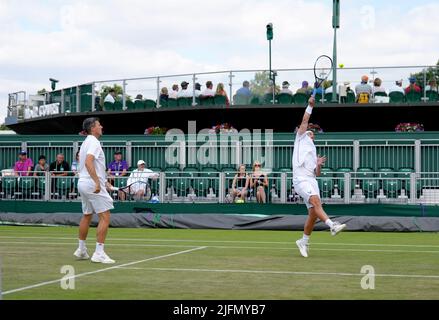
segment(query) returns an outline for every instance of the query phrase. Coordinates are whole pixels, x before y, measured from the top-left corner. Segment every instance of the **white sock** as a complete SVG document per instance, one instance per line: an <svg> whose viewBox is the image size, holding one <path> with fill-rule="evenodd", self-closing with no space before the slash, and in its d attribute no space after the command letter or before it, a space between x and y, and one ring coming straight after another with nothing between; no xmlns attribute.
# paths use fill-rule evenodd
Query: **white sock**
<svg viewBox="0 0 439 320"><path fill-rule="evenodd" d="M325 222L326 226L327 224L331 229L333 226L334 222L330 219L328 218Z"/></svg>
<svg viewBox="0 0 439 320"><path fill-rule="evenodd" d="M86 241L84 240L79 240L79 247L81 250L85 250L86 248Z"/></svg>
<svg viewBox="0 0 439 320"><path fill-rule="evenodd" d="M303 234L302 240L307 243L309 240L310 236L305 234Z"/></svg>
<svg viewBox="0 0 439 320"><path fill-rule="evenodd" d="M102 243L96 243L96 252L99 253L103 253L104 251L104 244Z"/></svg>

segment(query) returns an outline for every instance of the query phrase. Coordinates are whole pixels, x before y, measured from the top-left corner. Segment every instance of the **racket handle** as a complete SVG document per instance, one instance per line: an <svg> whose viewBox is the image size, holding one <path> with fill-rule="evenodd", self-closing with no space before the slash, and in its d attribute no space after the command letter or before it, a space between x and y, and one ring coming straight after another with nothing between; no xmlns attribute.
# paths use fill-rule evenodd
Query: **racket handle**
<svg viewBox="0 0 439 320"><path fill-rule="evenodd" d="M118 191L119 189L119 188L112 186L110 189L113 191Z"/></svg>

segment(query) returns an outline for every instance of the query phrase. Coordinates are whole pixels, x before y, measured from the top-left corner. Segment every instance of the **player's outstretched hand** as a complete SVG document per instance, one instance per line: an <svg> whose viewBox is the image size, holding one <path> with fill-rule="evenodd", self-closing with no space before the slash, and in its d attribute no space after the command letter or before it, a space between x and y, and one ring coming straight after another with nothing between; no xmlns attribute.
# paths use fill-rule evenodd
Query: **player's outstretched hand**
<svg viewBox="0 0 439 320"><path fill-rule="evenodd" d="M321 166L324 165L327 159L326 156L321 157L319 154L317 160L317 165Z"/></svg>
<svg viewBox="0 0 439 320"><path fill-rule="evenodd" d="M308 105L312 107L316 106L315 105L315 100L313 96L311 96L308 101Z"/></svg>

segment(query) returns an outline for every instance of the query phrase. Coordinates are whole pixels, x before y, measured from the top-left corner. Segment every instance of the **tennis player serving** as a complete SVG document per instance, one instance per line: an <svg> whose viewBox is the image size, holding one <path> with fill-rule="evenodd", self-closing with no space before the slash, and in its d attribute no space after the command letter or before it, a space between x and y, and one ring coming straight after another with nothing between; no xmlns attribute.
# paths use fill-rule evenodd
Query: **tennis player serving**
<svg viewBox="0 0 439 320"><path fill-rule="evenodd" d="M115 263L104 251L104 244L110 222L110 210L113 209L113 200L106 190L111 187L106 180L106 165L105 156L99 141L99 139L102 135L102 127L98 118L92 117L84 120L83 124L83 128L87 133L87 137L81 146L79 156L79 173L78 190L81 196L83 216L80 222L79 231L79 248L73 253L77 258L84 260L89 259L89 257L85 243L93 214L98 214L99 220L97 231L97 238L96 249L91 259L91 262L108 264Z"/></svg>
<svg viewBox="0 0 439 320"><path fill-rule="evenodd" d="M300 126L295 139L293 155L293 185L296 192L303 198L308 210L308 216L304 228L304 233L302 239L297 240L296 243L303 257L308 257L308 244L309 238L313 230L317 218L324 222L329 226L332 235L336 235L346 227L346 225L330 220L322 207L320 197L320 193L316 177L320 175L321 168L327 158L318 156L317 155L314 143L314 133L311 131L307 131L309 121L315 102L314 97L310 97L309 101Z"/></svg>

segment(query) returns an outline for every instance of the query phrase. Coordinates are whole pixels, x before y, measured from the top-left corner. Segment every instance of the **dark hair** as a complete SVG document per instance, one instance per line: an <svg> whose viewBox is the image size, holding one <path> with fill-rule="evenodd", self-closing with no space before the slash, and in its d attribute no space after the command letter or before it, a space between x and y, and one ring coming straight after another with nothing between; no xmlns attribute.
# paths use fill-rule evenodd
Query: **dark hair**
<svg viewBox="0 0 439 320"><path fill-rule="evenodd" d="M111 88L109 91L109 93L114 92L115 92L115 89Z"/></svg>
<svg viewBox="0 0 439 320"><path fill-rule="evenodd" d="M90 118L86 118L83 122L83 130L87 132L87 134L90 134L91 130L91 129L95 124L96 121L100 121L99 118L95 117L88 117Z"/></svg>
<svg viewBox="0 0 439 320"><path fill-rule="evenodd" d="M40 155L38 159L38 161L43 159L46 160L46 159L45 155Z"/></svg>
<svg viewBox="0 0 439 320"><path fill-rule="evenodd" d="M206 82L206 87L209 88L213 87L213 85L212 80L211 82L210 80Z"/></svg>

